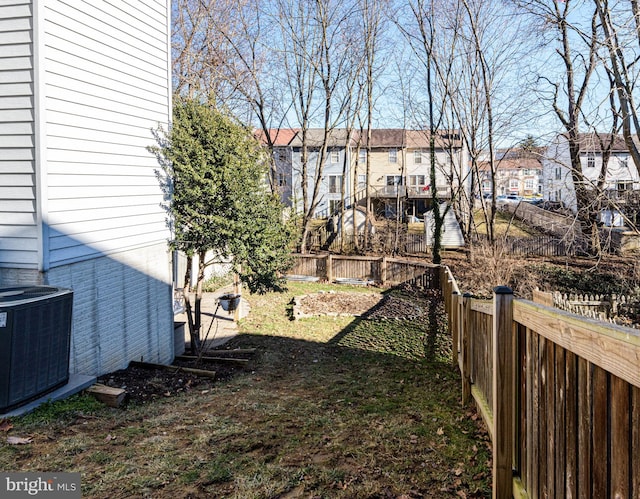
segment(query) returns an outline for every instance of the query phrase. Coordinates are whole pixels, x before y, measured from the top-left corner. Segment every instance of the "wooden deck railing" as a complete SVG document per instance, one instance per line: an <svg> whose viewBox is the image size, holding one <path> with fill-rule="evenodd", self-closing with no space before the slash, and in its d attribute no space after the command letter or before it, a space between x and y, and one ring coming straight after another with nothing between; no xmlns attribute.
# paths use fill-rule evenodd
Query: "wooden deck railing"
<svg viewBox="0 0 640 499"><path fill-rule="evenodd" d="M445 267L440 278L454 344L454 361L460 368L462 380L462 401L474 399L487 425L493 444L493 496L498 498L517 497L640 497L640 395L640 337L638 331L588 319L541 304L513 298L510 288L495 288L493 300L477 300L468 295L461 295L450 272Z"/></svg>

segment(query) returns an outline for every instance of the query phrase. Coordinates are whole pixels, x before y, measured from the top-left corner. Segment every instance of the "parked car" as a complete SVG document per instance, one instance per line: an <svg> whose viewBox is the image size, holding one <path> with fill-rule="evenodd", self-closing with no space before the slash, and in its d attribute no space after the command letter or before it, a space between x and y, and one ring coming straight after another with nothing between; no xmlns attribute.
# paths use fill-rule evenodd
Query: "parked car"
<svg viewBox="0 0 640 499"><path fill-rule="evenodd" d="M525 198L523 199L524 201L534 205L541 205L543 202L543 198L541 197L535 197L533 198Z"/></svg>
<svg viewBox="0 0 640 499"><path fill-rule="evenodd" d="M523 197L516 195L500 195L496 197L496 202L499 204L510 203L508 204L514 203L516 204L522 201Z"/></svg>

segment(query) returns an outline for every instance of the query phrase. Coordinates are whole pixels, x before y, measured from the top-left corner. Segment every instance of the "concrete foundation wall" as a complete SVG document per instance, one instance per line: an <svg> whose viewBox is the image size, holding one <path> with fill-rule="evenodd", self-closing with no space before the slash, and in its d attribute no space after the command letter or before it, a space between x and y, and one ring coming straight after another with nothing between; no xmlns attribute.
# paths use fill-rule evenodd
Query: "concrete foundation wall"
<svg viewBox="0 0 640 499"><path fill-rule="evenodd" d="M160 363L170 362L174 355L174 339L170 258L165 243L54 268L45 274L19 269L0 269L0 285L7 286L21 284L45 284L68 288L74 291L70 368L70 373L100 375L126 367L131 359Z"/></svg>

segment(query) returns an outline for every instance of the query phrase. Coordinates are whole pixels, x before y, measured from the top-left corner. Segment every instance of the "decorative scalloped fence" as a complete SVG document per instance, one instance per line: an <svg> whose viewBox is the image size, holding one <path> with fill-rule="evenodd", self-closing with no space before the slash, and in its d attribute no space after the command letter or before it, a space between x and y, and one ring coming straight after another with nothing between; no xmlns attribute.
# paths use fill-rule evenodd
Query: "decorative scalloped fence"
<svg viewBox="0 0 640 499"><path fill-rule="evenodd" d="M551 295L553 306L560 309L587 317L629 327L640 328L640 297L636 296L620 295L605 295L569 294L556 292L548 293Z"/></svg>

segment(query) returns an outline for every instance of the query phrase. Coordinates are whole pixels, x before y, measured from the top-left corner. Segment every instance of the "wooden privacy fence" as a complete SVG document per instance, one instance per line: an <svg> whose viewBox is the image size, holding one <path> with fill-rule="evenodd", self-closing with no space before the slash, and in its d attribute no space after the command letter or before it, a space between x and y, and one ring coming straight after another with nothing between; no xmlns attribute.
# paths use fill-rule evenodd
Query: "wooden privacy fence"
<svg viewBox="0 0 640 499"><path fill-rule="evenodd" d="M439 289L440 266L429 263L385 257L360 257L329 254L296 254L294 258L294 264L289 272L289 277L304 276L334 282L370 282L385 285L395 285L407 282L411 282L424 288Z"/></svg>
<svg viewBox="0 0 640 499"><path fill-rule="evenodd" d="M461 370L463 402L474 399L487 425L493 444L493 496L498 498L517 497L621 497L640 497L640 348L639 331L588 319L538 303L514 298L509 287L495 288L493 300L477 300L468 295L461 295L453 277L446 267L442 267L440 278L453 341L454 362Z"/></svg>

